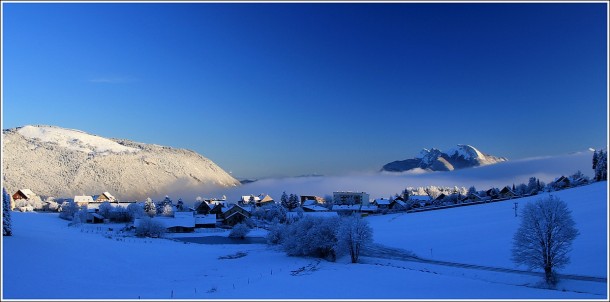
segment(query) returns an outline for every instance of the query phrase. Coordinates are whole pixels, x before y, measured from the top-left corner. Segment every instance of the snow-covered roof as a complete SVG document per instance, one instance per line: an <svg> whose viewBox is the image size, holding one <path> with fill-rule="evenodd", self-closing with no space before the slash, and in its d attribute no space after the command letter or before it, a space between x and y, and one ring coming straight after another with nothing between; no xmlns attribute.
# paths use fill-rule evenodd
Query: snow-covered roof
<svg viewBox="0 0 610 302"><path fill-rule="evenodd" d="M175 227L194 227L195 225L195 217L193 216L181 216L177 217L155 217L151 219L161 222L166 228Z"/></svg>
<svg viewBox="0 0 610 302"><path fill-rule="evenodd" d="M313 211L328 211L328 208L317 205L304 205L303 208L306 208Z"/></svg>
<svg viewBox="0 0 610 302"><path fill-rule="evenodd" d="M332 209L333 211L344 210L354 210L356 211L360 209L360 205L358 204L354 204L356 205L333 205Z"/></svg>
<svg viewBox="0 0 610 302"><path fill-rule="evenodd" d="M395 204L396 203L402 206L406 206L406 202L405 202L401 200L395 200Z"/></svg>
<svg viewBox="0 0 610 302"><path fill-rule="evenodd" d="M103 195L107 196L105 197L111 200L115 200L115 197L108 192L103 192Z"/></svg>
<svg viewBox="0 0 610 302"><path fill-rule="evenodd" d="M242 196L241 197L241 201L246 203L252 201L256 202L261 200L260 197L252 195L244 195Z"/></svg>
<svg viewBox="0 0 610 302"><path fill-rule="evenodd" d="M313 205L317 204L317 201L315 200L306 200L301 204L304 206Z"/></svg>
<svg viewBox="0 0 610 302"><path fill-rule="evenodd" d="M29 189L22 189L20 190L22 194L26 196L27 199L29 199L37 195L34 193Z"/></svg>
<svg viewBox="0 0 610 302"><path fill-rule="evenodd" d="M364 205L359 209L362 211L377 211L378 209L378 207L374 205Z"/></svg>
<svg viewBox="0 0 610 302"><path fill-rule="evenodd" d="M91 213L87 213L94 217L100 219L106 219L101 215L93 212L89 212Z"/></svg>
<svg viewBox="0 0 610 302"><path fill-rule="evenodd" d="M375 199L374 202L379 205L388 205L390 204L390 200L388 199Z"/></svg>
<svg viewBox="0 0 610 302"><path fill-rule="evenodd" d="M93 200L92 196L75 196L74 198L74 202L79 203L86 203L93 202Z"/></svg>
<svg viewBox="0 0 610 302"><path fill-rule="evenodd" d="M338 212L325 211L327 212L302 212L304 218L305 217L307 216L312 217L334 217L338 216ZM287 212L287 218L298 218L300 213L296 212Z"/></svg>

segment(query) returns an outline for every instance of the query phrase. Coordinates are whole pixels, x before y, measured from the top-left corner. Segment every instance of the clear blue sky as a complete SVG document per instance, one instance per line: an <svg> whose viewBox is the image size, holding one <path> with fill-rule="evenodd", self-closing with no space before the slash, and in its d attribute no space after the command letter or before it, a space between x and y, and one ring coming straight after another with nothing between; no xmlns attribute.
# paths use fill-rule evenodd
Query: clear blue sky
<svg viewBox="0 0 610 302"><path fill-rule="evenodd" d="M457 144L471 144L486 153L515 159L534 156L556 155L607 145L607 5L602 3L576 4L493 3L481 4L412 3L392 4L229 4L194 3L188 4L66 3L3 3L3 66L2 125L4 129L31 124L44 124L77 129L98 135L190 149L208 157L240 179L317 173L329 175L380 169L386 162L413 157L423 147L449 148Z"/></svg>

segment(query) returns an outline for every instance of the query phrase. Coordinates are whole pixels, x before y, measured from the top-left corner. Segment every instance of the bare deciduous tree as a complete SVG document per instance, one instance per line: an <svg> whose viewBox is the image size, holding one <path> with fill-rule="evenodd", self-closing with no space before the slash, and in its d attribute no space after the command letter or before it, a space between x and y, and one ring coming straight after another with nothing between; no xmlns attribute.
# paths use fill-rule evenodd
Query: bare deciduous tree
<svg viewBox="0 0 610 302"><path fill-rule="evenodd" d="M512 260L519 265L525 265L532 269L539 268L544 269L546 282L551 285L556 283L554 269L563 267L570 262L568 254L570 250L572 242L579 233L571 216L571 212L565 203L555 196L550 196L531 203L526 204L523 210L521 224L514 236L512 254Z"/></svg>

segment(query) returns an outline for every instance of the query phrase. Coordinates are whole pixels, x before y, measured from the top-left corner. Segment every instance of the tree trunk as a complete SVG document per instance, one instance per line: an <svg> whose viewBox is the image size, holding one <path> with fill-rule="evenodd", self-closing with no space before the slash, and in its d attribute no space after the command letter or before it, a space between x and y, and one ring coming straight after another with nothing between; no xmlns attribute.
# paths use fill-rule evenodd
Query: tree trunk
<svg viewBox="0 0 610 302"><path fill-rule="evenodd" d="M555 284L554 275L553 277L552 267L548 266L545 266L544 270L545 272L545 279L547 283L548 284L553 285Z"/></svg>

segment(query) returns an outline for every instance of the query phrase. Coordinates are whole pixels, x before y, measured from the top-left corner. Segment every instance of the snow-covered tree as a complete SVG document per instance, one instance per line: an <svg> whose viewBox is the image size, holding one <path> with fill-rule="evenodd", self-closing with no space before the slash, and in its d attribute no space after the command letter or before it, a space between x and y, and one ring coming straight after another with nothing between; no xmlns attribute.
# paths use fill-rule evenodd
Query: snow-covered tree
<svg viewBox="0 0 610 302"><path fill-rule="evenodd" d="M178 212L179 211L183 211L184 209L184 203L180 197L179 199L176 206Z"/></svg>
<svg viewBox="0 0 610 302"><path fill-rule="evenodd" d="M144 204L144 210L149 217L154 217L157 213L156 206L154 202L153 202L151 198L147 198Z"/></svg>
<svg viewBox="0 0 610 302"><path fill-rule="evenodd" d="M149 217L142 217L139 224L135 231L136 235L142 237L146 236L151 237L159 237L166 232L165 226L160 222L153 219Z"/></svg>
<svg viewBox="0 0 610 302"><path fill-rule="evenodd" d="M425 192L431 199L435 199L442 193L437 186L429 186L425 188Z"/></svg>
<svg viewBox="0 0 610 302"><path fill-rule="evenodd" d="M230 238L238 238L242 239L245 238L250 231L251 229L247 225L243 223L239 223L234 226L230 232L229 235Z"/></svg>
<svg viewBox="0 0 610 302"><path fill-rule="evenodd" d="M571 212L568 208L566 203L554 196L549 197L537 200L536 202L526 204L522 212L522 218L520 226L515 234L513 239L512 260L519 265L526 265L531 269L540 268L545 271L545 279L548 284L556 284L554 269L562 267L569 263L569 258L568 253L570 250L572 242L579 233L571 216Z"/></svg>
<svg viewBox="0 0 610 302"><path fill-rule="evenodd" d="M169 204L165 204L163 208L162 216L173 216L174 212L173 207Z"/></svg>
<svg viewBox="0 0 610 302"><path fill-rule="evenodd" d="M44 203L43 210L46 211L57 212L59 208L59 204L56 202L54 197L47 197Z"/></svg>
<svg viewBox="0 0 610 302"><path fill-rule="evenodd" d="M538 187L538 179L537 181L536 177L530 177L528 183L526 190L526 194L537 194L539 190Z"/></svg>
<svg viewBox="0 0 610 302"><path fill-rule="evenodd" d="M79 211L79 207L75 202L71 201L65 201L67 202L63 202L60 208L60 212L59 217L63 219L70 220L74 219L73 218L75 213Z"/></svg>
<svg viewBox="0 0 610 302"><path fill-rule="evenodd" d="M146 215L146 213L141 205L137 203L130 203L127 207L127 212L130 219L132 221L136 218L140 218Z"/></svg>
<svg viewBox="0 0 610 302"><path fill-rule="evenodd" d="M280 198L280 203L284 208L289 209L290 209L288 205L288 196L284 190Z"/></svg>
<svg viewBox="0 0 610 302"><path fill-rule="evenodd" d="M473 186L469 187L469 188L467 192L468 195L475 194L477 193L477 191L475 187L476 186Z"/></svg>
<svg viewBox="0 0 610 302"><path fill-rule="evenodd" d="M277 204L272 204L274 205L266 206L265 219L265 220L272 221L276 219L281 223L285 222L287 218L287 213L286 215L287 210L281 205Z"/></svg>
<svg viewBox="0 0 610 302"><path fill-rule="evenodd" d="M305 216L304 218L290 224L283 225L283 230L281 236L281 245L289 256L310 256L324 258L334 261L336 259L338 252L337 240L338 218L328 218Z"/></svg>
<svg viewBox="0 0 610 302"><path fill-rule="evenodd" d="M287 205L284 206L290 211L298 207L299 207L300 202L299 201L299 197L295 194L290 194L287 201Z"/></svg>
<svg viewBox="0 0 610 302"><path fill-rule="evenodd" d="M107 201L105 201L101 203L98 208L98 213L105 218L109 219L110 218L110 214L113 209L112 205Z"/></svg>
<svg viewBox="0 0 610 302"><path fill-rule="evenodd" d="M73 216L71 225L77 226L81 224L81 223L85 223L87 218L87 212L86 208L82 207L84 208L80 208Z"/></svg>
<svg viewBox="0 0 610 302"><path fill-rule="evenodd" d="M2 193L3 211L2 209L3 231L3 236L12 236L12 223L11 218L10 199L10 195L6 192L5 188L3 188Z"/></svg>
<svg viewBox="0 0 610 302"><path fill-rule="evenodd" d="M595 181L602 181L607 180L607 169L608 171L607 162L607 151L601 150L599 150L599 152L594 153L594 161L593 159L595 175L594 178Z"/></svg>
<svg viewBox="0 0 610 302"><path fill-rule="evenodd" d="M338 238L340 245L348 251L350 255L352 263L357 263L361 249L372 242L372 230L367 221L363 219L360 215L352 215L341 219L341 224L339 229Z"/></svg>

